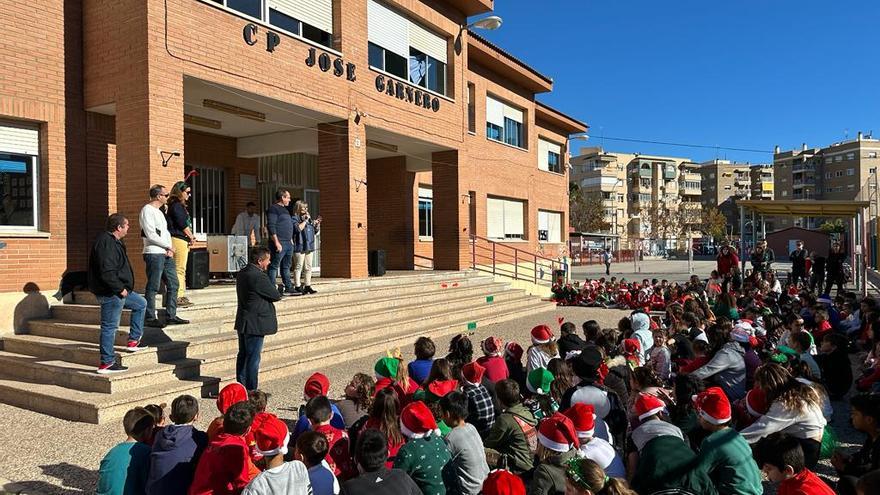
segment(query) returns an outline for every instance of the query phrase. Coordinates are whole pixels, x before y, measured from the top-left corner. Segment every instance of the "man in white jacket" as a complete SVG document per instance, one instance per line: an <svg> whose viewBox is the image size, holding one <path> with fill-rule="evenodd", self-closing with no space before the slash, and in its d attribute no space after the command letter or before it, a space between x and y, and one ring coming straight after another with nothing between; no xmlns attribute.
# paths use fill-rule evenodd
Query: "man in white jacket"
<svg viewBox="0 0 880 495"><path fill-rule="evenodd" d="M185 324L190 322L177 316L177 301L176 296L179 283L173 256L174 252L163 208L167 203L169 195L167 188L157 184L150 188L150 202L143 207L140 214L141 235L143 239L143 256L146 267L147 282L145 292L145 296L147 303L146 314L144 325L152 327L163 327L168 324ZM164 325L158 318L155 303L155 298L163 278L165 283L164 305L167 316Z"/></svg>

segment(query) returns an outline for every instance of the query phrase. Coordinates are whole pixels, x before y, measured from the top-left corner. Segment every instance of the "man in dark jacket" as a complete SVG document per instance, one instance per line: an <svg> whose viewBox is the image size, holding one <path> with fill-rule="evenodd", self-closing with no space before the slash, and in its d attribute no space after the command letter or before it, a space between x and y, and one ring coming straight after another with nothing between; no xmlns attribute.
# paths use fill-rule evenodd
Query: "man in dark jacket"
<svg viewBox="0 0 880 495"><path fill-rule="evenodd" d="M89 258L89 288L96 296L101 306L100 341L100 363L97 372L103 374L122 372L128 368L116 362L114 347L115 339L123 309L131 309L130 326L127 350L133 352L145 348L140 345L147 303L144 297L134 292L134 276L123 240L129 229L129 220L119 213L109 215L106 226L106 230L97 236Z"/></svg>
<svg viewBox="0 0 880 495"><path fill-rule="evenodd" d="M836 284L838 288L838 294L844 293L845 281L844 264L847 259L847 255L843 251L839 242L833 242L831 251L828 256L826 266L827 277L825 287L825 291L830 294L833 286Z"/></svg>
<svg viewBox="0 0 880 495"><path fill-rule="evenodd" d="M194 396L182 395L172 400L170 418L173 424L165 427L156 435L150 458L150 470L146 486L146 495L186 495L193 478L200 454L209 443L207 434L195 428L193 424L199 418L199 402Z"/></svg>
<svg viewBox="0 0 880 495"><path fill-rule="evenodd" d="M282 297L265 272L270 262L270 252L261 246L251 249L249 265L237 275L236 288L238 305L236 314L235 327L238 333L239 347L236 364L237 381L250 390L257 390L260 359L264 336L277 333L277 321L274 303Z"/></svg>
<svg viewBox="0 0 880 495"><path fill-rule="evenodd" d="M800 240L796 241L796 246L795 250L791 252L789 257L792 264L791 273L791 282L796 284L800 281L806 282L806 262L808 255L807 251L805 250L803 241Z"/></svg>

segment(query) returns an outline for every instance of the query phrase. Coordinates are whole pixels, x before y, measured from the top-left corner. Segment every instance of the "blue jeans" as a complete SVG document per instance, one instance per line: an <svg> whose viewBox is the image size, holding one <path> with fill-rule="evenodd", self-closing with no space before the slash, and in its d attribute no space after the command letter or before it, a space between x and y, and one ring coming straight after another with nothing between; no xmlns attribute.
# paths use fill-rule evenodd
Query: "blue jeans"
<svg viewBox="0 0 880 495"><path fill-rule="evenodd" d="M101 365L113 363L115 359L114 344L123 308L131 310L131 318L129 336L129 341L139 341L143 333L143 325L147 303L144 297L134 292L130 292L127 297L123 298L116 296L98 296L97 298L101 306L100 345Z"/></svg>
<svg viewBox="0 0 880 495"><path fill-rule="evenodd" d="M236 362L236 380L248 390L256 390L258 386L258 380L259 368L264 340L264 335L244 334L238 333L238 343L239 347Z"/></svg>
<svg viewBox="0 0 880 495"><path fill-rule="evenodd" d="M157 318L155 298L160 286L160 282L164 279L165 283L164 306L168 317L173 319L176 315L177 305L177 293L179 285L174 258L167 257L163 254L144 254L143 256L146 266L147 281L145 290L146 306L146 315L151 318Z"/></svg>
<svg viewBox="0 0 880 495"><path fill-rule="evenodd" d="M285 289L289 290L293 288L293 284L291 278L291 270L293 246L292 242L288 241L280 241L282 249L279 253L274 250L274 243L270 241L270 262L267 273L274 286L280 265L281 276Z"/></svg>

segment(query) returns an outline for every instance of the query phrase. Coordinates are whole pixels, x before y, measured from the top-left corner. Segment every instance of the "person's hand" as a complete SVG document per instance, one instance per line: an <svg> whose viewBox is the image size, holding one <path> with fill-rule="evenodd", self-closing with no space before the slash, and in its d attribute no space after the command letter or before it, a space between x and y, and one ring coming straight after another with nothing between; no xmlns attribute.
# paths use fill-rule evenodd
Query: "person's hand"
<svg viewBox="0 0 880 495"><path fill-rule="evenodd" d="M129 293L127 289L123 289L123 290L120 294L122 298L126 298Z"/></svg>
<svg viewBox="0 0 880 495"><path fill-rule="evenodd" d="M189 236L188 246L190 246L194 245L195 239L194 235L193 237L192 235L190 238Z"/></svg>
<svg viewBox="0 0 880 495"><path fill-rule="evenodd" d="M835 451L830 460L833 467L839 472L844 471L846 462L848 461L848 456L846 456L839 451Z"/></svg>
<svg viewBox="0 0 880 495"><path fill-rule="evenodd" d="M322 222L322 218L323 217L319 216L315 219L314 223L318 225Z"/></svg>
<svg viewBox="0 0 880 495"><path fill-rule="evenodd" d="M167 249L165 254L167 258L172 258L174 255L174 250L172 249Z"/></svg>
<svg viewBox="0 0 880 495"><path fill-rule="evenodd" d="M281 242L276 240L275 243L276 252L280 252L279 253L282 251Z"/></svg>

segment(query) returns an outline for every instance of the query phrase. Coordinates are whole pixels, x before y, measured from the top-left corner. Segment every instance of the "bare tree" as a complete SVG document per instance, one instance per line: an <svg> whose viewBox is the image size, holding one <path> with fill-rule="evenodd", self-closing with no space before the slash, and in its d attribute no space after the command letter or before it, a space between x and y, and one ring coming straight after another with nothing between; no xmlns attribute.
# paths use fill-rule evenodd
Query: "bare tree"
<svg viewBox="0 0 880 495"><path fill-rule="evenodd" d="M605 219L603 200L600 192L584 193L577 183L570 183L569 192L569 208L570 224L576 231L585 232L600 232L609 229L611 225Z"/></svg>

